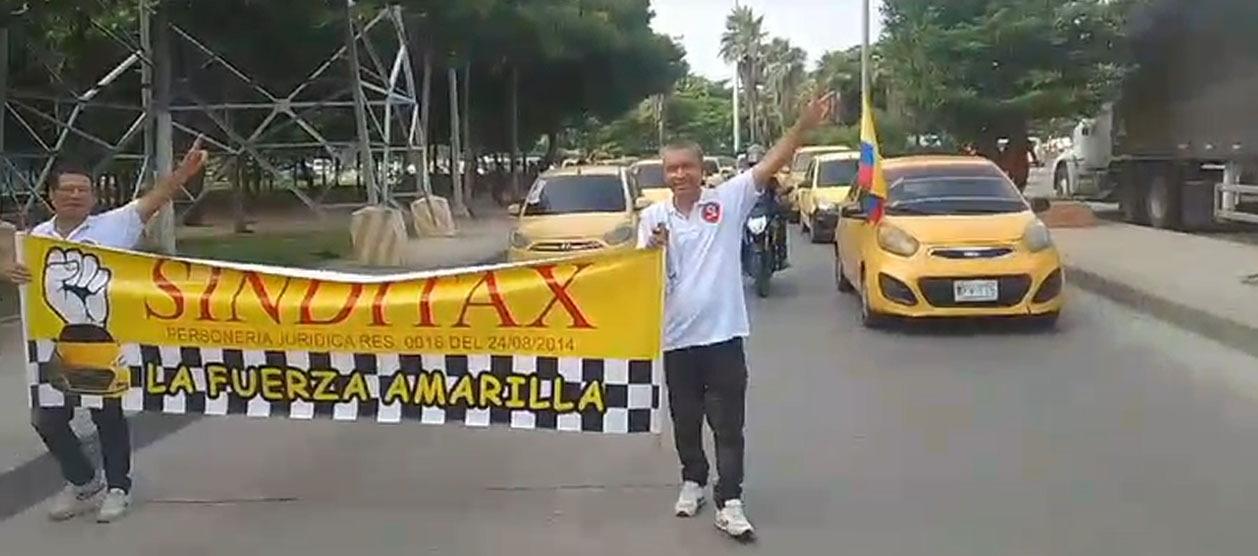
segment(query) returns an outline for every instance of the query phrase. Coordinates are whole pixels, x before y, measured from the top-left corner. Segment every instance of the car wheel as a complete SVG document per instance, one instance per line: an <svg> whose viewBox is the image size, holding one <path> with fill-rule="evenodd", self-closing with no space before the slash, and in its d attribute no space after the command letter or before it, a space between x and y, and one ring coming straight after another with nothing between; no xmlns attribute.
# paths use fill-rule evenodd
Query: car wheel
<svg viewBox="0 0 1258 556"><path fill-rule="evenodd" d="M1143 174L1140 167L1132 165L1124 167L1118 177L1118 198L1119 206L1124 218L1127 223L1142 225L1148 222L1146 193L1142 185Z"/></svg>
<svg viewBox="0 0 1258 556"><path fill-rule="evenodd" d="M754 278L755 290L759 298L767 298L769 294L769 284L772 273L772 258L765 253L753 255L753 267L755 274Z"/></svg>
<svg viewBox="0 0 1258 556"><path fill-rule="evenodd" d="M1054 190L1058 197L1067 198L1071 197L1071 191L1069 174L1065 164L1061 164L1056 169L1054 177Z"/></svg>
<svg viewBox="0 0 1258 556"><path fill-rule="evenodd" d="M826 237L824 237L816 227L812 226L809 233L810 239L812 243L825 243L829 242Z"/></svg>
<svg viewBox="0 0 1258 556"><path fill-rule="evenodd" d="M836 242L835 257L835 276L837 291L844 293L850 293L856 290L851 282L846 277Z"/></svg>
<svg viewBox="0 0 1258 556"><path fill-rule="evenodd" d="M888 317L872 309L869 299L869 294L867 286L867 281L862 273L862 278L860 288L861 314L861 320L862 324L865 328L876 329L883 328L887 325Z"/></svg>
<svg viewBox="0 0 1258 556"><path fill-rule="evenodd" d="M1163 229L1173 229L1179 226L1180 204L1178 184L1173 182L1172 178L1167 175L1167 168L1156 168L1151 179L1150 187L1145 199L1146 203L1145 213L1151 226Z"/></svg>

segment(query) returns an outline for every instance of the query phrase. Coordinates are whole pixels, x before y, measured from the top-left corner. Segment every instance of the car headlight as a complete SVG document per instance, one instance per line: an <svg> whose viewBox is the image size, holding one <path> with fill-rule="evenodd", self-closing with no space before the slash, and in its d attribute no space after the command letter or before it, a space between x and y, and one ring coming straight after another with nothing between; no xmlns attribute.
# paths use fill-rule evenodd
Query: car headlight
<svg viewBox="0 0 1258 556"><path fill-rule="evenodd" d="M608 245L617 245L625 243L633 239L635 234L635 229L627 225L622 225L608 233L604 234L603 238Z"/></svg>
<svg viewBox="0 0 1258 556"><path fill-rule="evenodd" d="M1037 219L1028 225L1023 235L1023 240L1029 250L1034 253L1045 250L1053 245L1051 235L1047 226L1041 220Z"/></svg>
<svg viewBox="0 0 1258 556"><path fill-rule="evenodd" d="M510 243L513 247L522 249L528 247L531 243L528 237L518 231L511 232Z"/></svg>
<svg viewBox="0 0 1258 556"><path fill-rule="evenodd" d="M884 223L878 227L877 237L879 246L885 251L894 254L906 257L909 257L916 253L920 245L918 241L906 232L894 226Z"/></svg>

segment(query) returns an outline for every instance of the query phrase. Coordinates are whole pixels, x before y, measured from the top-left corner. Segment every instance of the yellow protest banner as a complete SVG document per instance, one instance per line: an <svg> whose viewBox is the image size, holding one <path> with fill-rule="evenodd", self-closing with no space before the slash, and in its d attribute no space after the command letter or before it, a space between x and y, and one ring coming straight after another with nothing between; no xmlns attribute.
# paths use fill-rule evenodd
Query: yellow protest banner
<svg viewBox="0 0 1258 556"><path fill-rule="evenodd" d="M663 293L661 252L650 250L532 263L383 276L322 272L171 258L28 237L23 241L23 256L32 273L32 283L24 289L24 323L29 345L32 402L43 405L123 403L124 408L172 413L243 414L302 418L375 419L381 421L460 422L474 426L499 423L515 427L638 433L651 429L658 406Z"/></svg>

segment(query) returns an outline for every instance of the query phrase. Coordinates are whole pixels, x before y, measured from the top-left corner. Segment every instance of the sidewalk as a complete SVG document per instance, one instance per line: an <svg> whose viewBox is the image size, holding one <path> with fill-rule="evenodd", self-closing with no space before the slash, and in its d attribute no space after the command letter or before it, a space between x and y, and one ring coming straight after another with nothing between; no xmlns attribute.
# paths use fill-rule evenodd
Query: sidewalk
<svg viewBox="0 0 1258 556"><path fill-rule="evenodd" d="M478 265L499 262L505 258L510 233L514 225L514 221L505 209L479 199L470 206L476 218L458 218L454 221L458 232L452 237L440 237L410 238L403 254L404 266L399 268L364 267L353 260L340 260L329 263L325 268L332 270L378 274L398 271L438 269Z"/></svg>
<svg viewBox="0 0 1258 556"><path fill-rule="evenodd" d="M1104 222L1094 228L1054 229L1053 235L1067 267L1067 282L1136 307L1157 317L1252 354L1258 355L1258 290L1258 282L1249 277L1258 274L1258 247L1220 239L1118 223Z"/></svg>

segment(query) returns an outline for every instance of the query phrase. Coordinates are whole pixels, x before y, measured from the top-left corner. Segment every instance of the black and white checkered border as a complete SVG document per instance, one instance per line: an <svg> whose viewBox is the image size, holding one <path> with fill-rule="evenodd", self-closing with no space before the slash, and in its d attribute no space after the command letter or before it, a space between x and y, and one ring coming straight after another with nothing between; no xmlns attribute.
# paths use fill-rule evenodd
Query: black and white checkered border
<svg viewBox="0 0 1258 556"><path fill-rule="evenodd" d="M31 406L99 408L120 402L124 410L178 414L239 415L301 419L328 418L341 421L372 420L383 423L463 424L470 427L508 426L512 428L613 433L658 432L662 377L661 361L530 356L399 354L251 350L122 344L123 360L131 369L132 387L119 398L106 399L100 396L65 394L48 383L46 365L55 347L51 340L28 341L27 373ZM462 407L431 407L378 401L395 373L417 374L421 371L443 371L448 379L487 371L502 376L510 374L538 374L544 379L564 377L566 398L576 400L583 384L599 379L605 386L606 412L588 411L559 414L553 410L482 409ZM230 392L213 399L206 395L205 363L221 363L233 368L265 365L362 371L368 378L367 385L374 400L367 402L270 402L259 397L244 399ZM198 394L149 395L143 390L144 370L152 363L166 369L166 382L180 365L190 368ZM551 381L542 381L542 396L550 396Z"/></svg>

